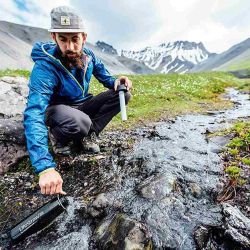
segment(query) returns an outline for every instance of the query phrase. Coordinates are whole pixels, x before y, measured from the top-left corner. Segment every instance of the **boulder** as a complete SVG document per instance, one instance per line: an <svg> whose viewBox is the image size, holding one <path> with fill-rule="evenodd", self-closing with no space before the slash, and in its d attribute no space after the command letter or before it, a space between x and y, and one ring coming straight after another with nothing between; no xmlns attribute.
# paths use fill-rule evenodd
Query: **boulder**
<svg viewBox="0 0 250 250"><path fill-rule="evenodd" d="M28 156L28 153L26 149L26 143L24 133L23 123L20 121L11 120L5 119L0 119L0 160L1 158L0 165L0 174L4 174L6 172L13 166L17 164L23 157Z"/></svg>
<svg viewBox="0 0 250 250"><path fill-rule="evenodd" d="M116 214L113 218L105 219L100 224L95 231L94 236L97 243L99 249L126 250L148 250L152 249L152 242L149 235L148 231L145 226L135 220L130 218L124 214Z"/></svg>
<svg viewBox="0 0 250 250"><path fill-rule="evenodd" d="M170 173L165 173L163 174L158 174L155 176L151 176L143 181L138 187L140 193L142 197L155 200L160 200L164 198L172 192L174 188L176 181L176 177L174 176Z"/></svg>
<svg viewBox="0 0 250 250"><path fill-rule="evenodd" d="M223 205L223 213L225 217L225 235L229 237L234 242L247 249L250 249L250 219L245 216L238 208L226 203L224 204Z"/></svg>
<svg viewBox="0 0 250 250"><path fill-rule="evenodd" d="M3 118L7 118L14 117L16 121L17 119L21 120L23 115L23 112L25 108L26 104L26 100L28 93L28 81L26 78L22 77L9 77L5 76L0 79L0 102L1 110L0 114Z"/></svg>

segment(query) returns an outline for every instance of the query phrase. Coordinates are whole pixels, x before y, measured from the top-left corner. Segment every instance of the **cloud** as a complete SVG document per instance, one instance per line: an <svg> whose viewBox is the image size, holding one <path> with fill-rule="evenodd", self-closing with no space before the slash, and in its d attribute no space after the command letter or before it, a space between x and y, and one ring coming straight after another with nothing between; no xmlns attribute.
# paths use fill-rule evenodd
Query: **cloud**
<svg viewBox="0 0 250 250"><path fill-rule="evenodd" d="M80 1L74 0L70 2L78 9L81 9L83 17L89 24L89 38L91 41L102 40L112 44L115 48L131 48L135 43L138 49L145 45L145 41L152 35L160 24L157 16L158 14L152 10L154 4L150 1L140 0L135 1L131 0L124 1L110 0L103 1L101 0L92 1L86 0Z"/></svg>
<svg viewBox="0 0 250 250"><path fill-rule="evenodd" d="M70 0L59 0L47 1L25 0L0 0L1 9L0 10L0 16L8 21L27 25L40 27L48 29L50 25L50 13L51 9L60 5L70 5Z"/></svg>
<svg viewBox="0 0 250 250"><path fill-rule="evenodd" d="M50 19L49 14L52 8L61 5L70 5L78 10L82 15L88 30L88 38L90 42L95 43L98 39L111 44L117 49L127 49L138 50L148 46L158 45L165 42L180 40L186 40L198 42L202 41L207 49L212 52L221 52L227 49L231 46L242 41L250 36L250 17L249 13L250 5L250 0L188 0L128 0L124 1L120 0L55 0L51 1L19 0L0 0L1 7L0 12L0 16L9 21L34 26L42 27L47 29L50 25Z"/></svg>

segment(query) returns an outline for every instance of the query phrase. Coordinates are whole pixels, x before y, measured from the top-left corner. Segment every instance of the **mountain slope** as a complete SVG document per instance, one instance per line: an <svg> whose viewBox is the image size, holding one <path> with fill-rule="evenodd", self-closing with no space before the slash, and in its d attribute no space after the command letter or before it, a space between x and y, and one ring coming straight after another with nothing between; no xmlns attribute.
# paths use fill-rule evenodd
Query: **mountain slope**
<svg viewBox="0 0 250 250"><path fill-rule="evenodd" d="M31 69L33 63L31 60L29 55L32 48L32 46L28 44L16 37L0 29L0 59L1 57L0 64L0 69Z"/></svg>
<svg viewBox="0 0 250 250"><path fill-rule="evenodd" d="M26 69L31 70L33 63L30 59L30 55L32 48L33 44L38 41L51 41L50 35L46 29L44 29L17 24L4 21L0 21L0 52L1 58L0 65L0 69ZM91 49L104 63L107 68L111 74L136 74L138 73L143 74L151 72L155 72L153 71L143 64L135 65L133 60L123 61L120 57L115 54L110 54L104 52L96 46L86 42L86 47Z"/></svg>
<svg viewBox="0 0 250 250"><path fill-rule="evenodd" d="M220 66L214 69L214 70L231 71L240 70L250 68L250 48L244 52L238 56L237 56L231 60Z"/></svg>
<svg viewBox="0 0 250 250"><path fill-rule="evenodd" d="M212 56L215 55L207 51L202 43L197 43L185 41L177 41L172 43L164 43L158 46L152 47L147 47L140 51L129 51L123 50L121 55L127 58L133 59L139 62L143 62L149 67L154 70L158 71L162 73L169 73L173 72L178 73L184 73L188 71L194 67L194 66Z"/></svg>
<svg viewBox="0 0 250 250"><path fill-rule="evenodd" d="M231 47L231 48L224 52L215 56L210 58L202 63L198 65L191 70L193 72L205 71L214 70L227 63L235 58L239 56L249 49L250 49L250 38L242 42Z"/></svg>

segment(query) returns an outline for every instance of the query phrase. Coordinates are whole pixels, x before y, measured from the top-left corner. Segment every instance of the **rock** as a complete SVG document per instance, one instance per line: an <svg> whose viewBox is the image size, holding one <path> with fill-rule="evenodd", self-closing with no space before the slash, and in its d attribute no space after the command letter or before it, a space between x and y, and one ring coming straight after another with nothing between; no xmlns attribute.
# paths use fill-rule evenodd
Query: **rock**
<svg viewBox="0 0 250 250"><path fill-rule="evenodd" d="M225 216L225 234L235 242L241 246L247 249L250 249L250 219L248 218L244 215L242 213L238 208L224 202L223 207L223 213Z"/></svg>
<svg viewBox="0 0 250 250"><path fill-rule="evenodd" d="M210 110L206 111L207 114L212 116L215 115L221 114L226 112L224 111L215 111Z"/></svg>
<svg viewBox="0 0 250 250"><path fill-rule="evenodd" d="M189 186L191 189L191 191L194 197L199 198L200 197L202 192L200 186L196 183L190 183Z"/></svg>
<svg viewBox="0 0 250 250"><path fill-rule="evenodd" d="M113 207L118 208L122 206L122 205L121 201L117 200L111 193L102 193L98 194L94 201L89 205L88 209L88 213L93 217L98 217L104 214L106 208L109 207Z"/></svg>
<svg viewBox="0 0 250 250"><path fill-rule="evenodd" d="M23 125L21 121L17 121L4 119L0 119L0 156L1 160L0 165L0 174L2 174L8 171L10 167L18 163L19 160L26 156L28 156L28 153L26 149L24 131Z"/></svg>
<svg viewBox="0 0 250 250"><path fill-rule="evenodd" d="M26 98L28 94L28 88L27 79L23 77L2 77L0 83L0 99L1 113L4 118L14 117L22 120L22 116L24 109L26 105Z"/></svg>
<svg viewBox="0 0 250 250"><path fill-rule="evenodd" d="M197 246L198 244L199 249L205 249L205 248L207 245L210 235L209 229L203 226L199 226L194 232L194 236Z"/></svg>
<svg viewBox="0 0 250 250"><path fill-rule="evenodd" d="M232 138L232 135L227 135L223 136L218 136L210 137L209 140L211 147L210 151L214 153L221 153L226 145L229 143Z"/></svg>
<svg viewBox="0 0 250 250"><path fill-rule="evenodd" d="M5 94L11 90L11 88L10 84L6 83L2 81L0 81L0 95L1 95Z"/></svg>
<svg viewBox="0 0 250 250"><path fill-rule="evenodd" d="M127 215L123 214L116 214L114 218L108 219L104 219L102 223L98 226L94 233L94 237L98 245L99 249L125 250L148 250L152 249L152 242L149 235L148 231L145 226L135 220L131 219Z"/></svg>
<svg viewBox="0 0 250 250"><path fill-rule="evenodd" d="M175 177L170 173L165 173L163 174L159 174L155 176L151 176L143 181L139 186L138 188L141 195L145 198L156 200L160 200L162 199L171 193L174 188L175 183L176 181L176 177Z"/></svg>
<svg viewBox="0 0 250 250"><path fill-rule="evenodd" d="M11 142L21 145L25 145L26 141L25 139L23 123L22 121L18 121L6 119L0 119L0 141Z"/></svg>

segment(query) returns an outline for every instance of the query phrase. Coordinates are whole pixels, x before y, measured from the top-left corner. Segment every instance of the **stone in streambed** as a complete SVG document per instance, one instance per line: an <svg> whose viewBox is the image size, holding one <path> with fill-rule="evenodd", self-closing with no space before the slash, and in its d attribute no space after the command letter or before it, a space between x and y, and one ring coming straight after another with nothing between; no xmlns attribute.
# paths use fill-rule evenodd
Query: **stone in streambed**
<svg viewBox="0 0 250 250"><path fill-rule="evenodd" d="M155 200L161 200L172 192L175 186L176 181L176 177L174 176L170 173L166 173L162 174L159 174L155 176L151 176L143 181L139 186L138 189L142 197Z"/></svg>
<svg viewBox="0 0 250 250"><path fill-rule="evenodd" d="M135 220L131 219L127 215L123 214L116 214L114 218L108 219L104 219L102 223L98 227L95 231L94 236L96 242L97 242L99 249L126 250L152 250L152 242L149 235L148 231L145 226Z"/></svg>

